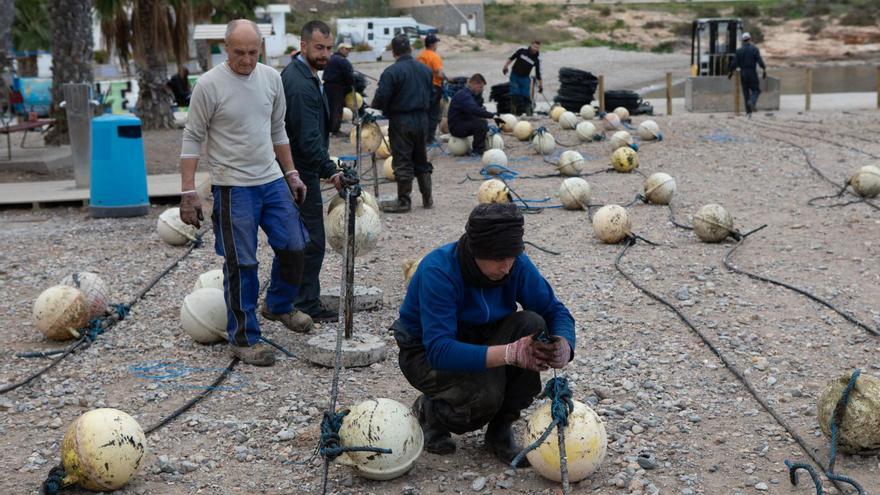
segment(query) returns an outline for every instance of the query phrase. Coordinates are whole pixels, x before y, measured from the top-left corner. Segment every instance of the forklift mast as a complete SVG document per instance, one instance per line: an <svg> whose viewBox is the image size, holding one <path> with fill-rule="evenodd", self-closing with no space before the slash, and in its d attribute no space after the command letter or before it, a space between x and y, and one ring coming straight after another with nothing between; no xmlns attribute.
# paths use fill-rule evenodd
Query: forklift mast
<svg viewBox="0 0 880 495"><path fill-rule="evenodd" d="M691 76L723 76L727 74L742 35L742 20L738 18L702 18L693 21L692 28L691 59Z"/></svg>

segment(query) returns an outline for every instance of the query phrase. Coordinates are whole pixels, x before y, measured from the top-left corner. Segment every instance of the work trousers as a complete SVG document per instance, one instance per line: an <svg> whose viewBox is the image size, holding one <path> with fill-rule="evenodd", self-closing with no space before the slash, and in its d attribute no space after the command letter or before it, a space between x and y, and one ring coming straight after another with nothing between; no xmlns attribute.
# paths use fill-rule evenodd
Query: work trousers
<svg viewBox="0 0 880 495"><path fill-rule="evenodd" d="M303 250L309 235L300 218L300 212L285 180L280 178L266 184L246 187L216 185L212 187L214 199L212 218L215 236L215 252L224 258L224 294L227 310L228 341L238 346L254 345L261 336L256 311L259 289L257 250L258 227L267 234L269 244L274 251L270 282L265 301L269 311L278 315L293 310L293 302L299 291L303 267Z"/></svg>
<svg viewBox="0 0 880 495"><path fill-rule="evenodd" d="M760 87L760 82L757 71L741 71L741 85L747 112L750 113L755 110L758 98L761 92Z"/></svg>
<svg viewBox="0 0 880 495"><path fill-rule="evenodd" d="M432 173L433 168L427 159L426 141L427 117L424 113L416 112L412 113L391 115L389 126L389 140L393 159L392 163L395 179L399 182L413 181L414 176Z"/></svg>
<svg viewBox="0 0 880 495"><path fill-rule="evenodd" d="M531 106L531 80L529 76L518 76L512 73L509 75L509 92L512 108L512 112L517 115L530 112Z"/></svg>
<svg viewBox="0 0 880 495"><path fill-rule="evenodd" d="M486 120L478 118L468 118L463 120L459 120L449 123L450 134L455 137L462 138L473 136L473 140L472 149L475 154L482 154L486 149L486 137L488 130L488 124Z"/></svg>
<svg viewBox="0 0 880 495"><path fill-rule="evenodd" d="M324 90L327 97L330 115L329 132L334 133L340 131L344 105L344 99L346 94L346 90L351 90L343 85L332 83L324 83Z"/></svg>
<svg viewBox="0 0 880 495"><path fill-rule="evenodd" d="M323 204L319 177L314 174L302 174L301 178L307 188L306 199L300 207L300 214L303 222L309 233L309 241L305 244L303 274L299 293L294 302L294 306L299 310L311 315L319 312L322 308L320 301L320 273L325 253L325 234L322 207Z"/></svg>
<svg viewBox="0 0 880 495"><path fill-rule="evenodd" d="M398 320L391 327L400 350L399 355L399 367L410 384L426 396L425 413L428 424L439 425L451 432L459 434L480 429L494 418L512 422L520 417L520 412L531 404L535 397L541 390L540 373L511 366L498 367L475 373L439 371L433 369L427 359L426 350L420 339L412 337ZM535 334L547 327L541 315L530 311L519 311L491 324L460 330L457 337L459 341L480 345L501 345L513 342L524 336Z"/></svg>
<svg viewBox="0 0 880 495"><path fill-rule="evenodd" d="M432 86L431 100L428 115L428 125L426 137L426 142L430 143L434 141L437 128L441 119L441 102L443 93L441 86Z"/></svg>

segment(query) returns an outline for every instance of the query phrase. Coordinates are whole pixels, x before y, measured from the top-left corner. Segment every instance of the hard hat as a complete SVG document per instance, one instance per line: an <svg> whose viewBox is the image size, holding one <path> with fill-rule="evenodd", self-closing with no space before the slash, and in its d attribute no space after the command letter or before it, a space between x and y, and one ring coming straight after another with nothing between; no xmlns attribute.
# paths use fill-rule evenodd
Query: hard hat
<svg viewBox="0 0 880 495"><path fill-rule="evenodd" d="M365 202L359 202L355 210L355 230L354 234L355 256L360 256L368 253L376 247L381 233L381 221L378 211L369 206L365 206ZM345 208L335 208L328 212L325 223L326 242L337 252L341 254L345 247Z"/></svg>
<svg viewBox="0 0 880 495"><path fill-rule="evenodd" d="M613 151L611 159L613 168L619 172L628 173L637 168L639 165L637 152L628 147L622 147Z"/></svg>
<svg viewBox="0 0 880 495"><path fill-rule="evenodd" d="M521 141L525 141L529 139L533 133L533 127L531 123L527 121L523 120L516 123L513 129L513 132L516 138Z"/></svg>
<svg viewBox="0 0 880 495"><path fill-rule="evenodd" d="M108 289L105 283L97 274L83 271L74 273L66 277L61 281L61 285L71 286L77 288L84 294L89 311L89 319L97 317L105 313L109 302Z"/></svg>
<svg viewBox="0 0 880 495"><path fill-rule="evenodd" d="M463 156L467 154L470 150L470 142L465 138L461 138L453 136L450 136L448 143L448 147L449 153L455 156Z"/></svg>
<svg viewBox="0 0 880 495"><path fill-rule="evenodd" d="M404 278L404 287L407 287L410 281L415 273L422 258L420 258L415 260L411 259L407 259L402 262L402 267Z"/></svg>
<svg viewBox="0 0 880 495"><path fill-rule="evenodd" d="M79 289L65 285L57 285L44 290L38 297L34 303L32 312L35 326L50 340L67 340L78 336L77 330L85 327L89 320L89 306L83 293Z"/></svg>
<svg viewBox="0 0 880 495"><path fill-rule="evenodd" d="M347 107L343 107L342 116L342 120L345 122L351 122L353 119L353 113L351 109Z"/></svg>
<svg viewBox="0 0 880 495"><path fill-rule="evenodd" d="M180 209L177 207L167 208L158 218L157 225L157 231L161 239L167 243L174 246L180 246L185 244L189 241L195 241L197 231L195 227L184 223L181 219L180 214Z"/></svg>
<svg viewBox="0 0 880 495"><path fill-rule="evenodd" d="M840 424L838 441L839 448L844 452L855 454L861 454L880 449L880 400L880 378L864 373L858 377L854 387L850 394L848 402ZM820 396L817 409L817 419L824 436L831 438L830 426L836 405L851 378L849 373L827 383Z"/></svg>
<svg viewBox="0 0 880 495"><path fill-rule="evenodd" d="M585 180L579 177L571 177L563 180L559 190L559 195L560 201L565 209L570 210L582 210L587 209L591 196L591 189L589 183Z"/></svg>
<svg viewBox="0 0 880 495"><path fill-rule="evenodd" d="M583 170L585 161L583 156L578 152L574 150L566 150L560 155L557 168L561 175L565 176L574 177L579 176Z"/></svg>
<svg viewBox="0 0 880 495"><path fill-rule="evenodd" d="M373 209L378 213L380 209L379 205L374 196L362 188L360 194L357 199L357 205L365 204L369 207ZM328 206L328 213L344 203L343 198L337 193L329 203Z"/></svg>
<svg viewBox="0 0 880 495"><path fill-rule="evenodd" d="M358 111L362 107L363 103L363 98L361 94L357 93L348 92L345 94L344 101L345 107L349 108L353 112Z"/></svg>
<svg viewBox="0 0 880 495"><path fill-rule="evenodd" d="M535 149L536 153L544 155L550 153L555 149L556 143L554 137L548 132L546 130L538 129L535 133L532 139L532 147Z"/></svg>
<svg viewBox="0 0 880 495"><path fill-rule="evenodd" d="M616 113L610 112L605 114L602 120L606 130L615 130L621 128L621 123L620 118Z"/></svg>
<svg viewBox="0 0 880 495"><path fill-rule="evenodd" d="M88 490L97 491L112 491L121 488L136 474L147 451L146 439L142 428L131 416L120 410L108 408L101 408L89 411L79 416L68 428L64 436L61 447L61 458L65 476L62 482L64 486L77 485Z"/></svg>
<svg viewBox="0 0 880 495"><path fill-rule="evenodd" d="M612 151L616 150L622 147L626 147L635 148L633 139L630 133L624 130L616 131L609 140L609 145Z"/></svg>
<svg viewBox="0 0 880 495"><path fill-rule="evenodd" d="M483 165L498 165L506 167L508 164L508 159L504 151L497 149L489 149L483 153L481 161Z"/></svg>
<svg viewBox="0 0 880 495"><path fill-rule="evenodd" d="M702 207L693 218L693 229L696 234L703 242L714 243L720 242L727 238L733 231L733 218L727 210L718 204L709 204Z"/></svg>
<svg viewBox="0 0 880 495"><path fill-rule="evenodd" d="M561 114L559 118L559 123L562 129L574 129L578 123L577 116L573 112L567 111Z"/></svg>
<svg viewBox="0 0 880 495"><path fill-rule="evenodd" d="M554 104L550 110L549 115L552 120L556 122L559 122L561 116L566 110L564 107L558 104Z"/></svg>
<svg viewBox="0 0 880 495"><path fill-rule="evenodd" d="M639 124L637 131L638 136L643 140L649 141L650 140L654 140L660 138L661 134L660 129L658 125L655 121L651 120L645 120Z"/></svg>
<svg viewBox="0 0 880 495"><path fill-rule="evenodd" d="M621 122L628 121L630 118L630 113L628 109L624 107L620 106L621 107L616 107L613 111L619 118Z"/></svg>
<svg viewBox="0 0 880 495"><path fill-rule="evenodd" d="M644 197L649 203L661 205L669 205L676 190L676 182L670 175L660 172L653 174L646 179L643 186Z"/></svg>
<svg viewBox="0 0 880 495"><path fill-rule="evenodd" d="M504 182L496 179L490 179L483 182L479 188L477 194L478 202L482 204L491 203L506 203L510 202L510 195L509 190Z"/></svg>
<svg viewBox="0 0 880 495"><path fill-rule="evenodd" d="M383 173L386 179L392 182L396 182L396 176L394 175L393 162L393 156L389 156L384 160L383 167Z"/></svg>
<svg viewBox="0 0 880 495"><path fill-rule="evenodd" d="M872 198L880 195L880 167L872 165L868 165L860 168L850 176L849 182L857 194L864 198Z"/></svg>
<svg viewBox="0 0 880 495"><path fill-rule="evenodd" d="M361 123L361 151L366 154L370 154L376 152L381 144L382 144L383 134L378 124L374 122ZM353 127L350 133L350 144L356 144L357 138L357 128Z"/></svg>
<svg viewBox="0 0 880 495"><path fill-rule="evenodd" d="M626 210L622 206L612 204L601 207L593 217L592 222L594 232L599 239L606 243L613 244L621 242L631 234L631 223Z"/></svg>
<svg viewBox="0 0 880 495"><path fill-rule="evenodd" d="M503 121L502 127L502 131L510 133L514 132L514 128L518 122L517 117L512 114L502 114L498 117Z"/></svg>
<svg viewBox="0 0 880 495"><path fill-rule="evenodd" d="M214 269L203 273L197 278L193 288L194 291L203 288L215 288L223 291L224 278L223 269Z"/></svg>
<svg viewBox="0 0 880 495"><path fill-rule="evenodd" d="M595 118L596 112L595 108L590 104L586 104L581 107L580 112L580 116L584 119L591 119Z"/></svg>
<svg viewBox="0 0 880 495"><path fill-rule="evenodd" d="M180 317L181 325L185 333L198 343L209 344L227 340L227 308L222 289L211 287L204 287L195 290L186 296L180 310Z"/></svg>
<svg viewBox="0 0 880 495"><path fill-rule="evenodd" d="M598 134L598 131L593 123L587 121L583 121L578 123L576 127L576 132L580 140L585 141L591 141L595 139Z"/></svg>
<svg viewBox="0 0 880 495"><path fill-rule="evenodd" d="M491 133L487 137L487 147L491 149L504 150L504 142L503 138L499 132Z"/></svg>
<svg viewBox="0 0 880 495"><path fill-rule="evenodd" d="M607 436L604 424L597 414L588 406L575 400L573 409L568 416L568 424L565 428L565 447L569 482L577 482L586 478L595 472L600 466L605 458L607 447ZM526 456L534 469L545 478L557 482L561 481L560 464L560 455L557 428L554 428L549 436L536 449L529 452ZM523 443L529 445L536 441L552 422L551 405L549 401L540 407L529 417Z"/></svg>
<svg viewBox="0 0 880 495"><path fill-rule="evenodd" d="M339 434L341 447L367 446L391 449L391 454L378 454L370 452L344 452L337 460L341 463L353 467L356 473L366 478L376 480L389 480L403 475L411 468L422 452L424 441L423 433L418 421L409 408L395 400L384 398L378 398L365 401L351 408L343 419Z"/></svg>
<svg viewBox="0 0 880 495"><path fill-rule="evenodd" d="M384 160L391 156L391 153L389 145L389 139L386 137L382 139L380 144L375 153L376 158Z"/></svg>

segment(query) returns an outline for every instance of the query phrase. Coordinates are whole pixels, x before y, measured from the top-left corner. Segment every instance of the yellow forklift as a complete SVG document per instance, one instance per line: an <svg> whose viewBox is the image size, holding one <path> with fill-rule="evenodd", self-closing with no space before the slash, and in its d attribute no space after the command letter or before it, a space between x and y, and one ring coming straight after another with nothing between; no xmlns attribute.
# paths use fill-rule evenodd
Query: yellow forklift
<svg viewBox="0 0 880 495"><path fill-rule="evenodd" d="M726 76L739 44L743 30L742 20L738 18L701 18L693 21L692 28L691 59L691 76Z"/></svg>

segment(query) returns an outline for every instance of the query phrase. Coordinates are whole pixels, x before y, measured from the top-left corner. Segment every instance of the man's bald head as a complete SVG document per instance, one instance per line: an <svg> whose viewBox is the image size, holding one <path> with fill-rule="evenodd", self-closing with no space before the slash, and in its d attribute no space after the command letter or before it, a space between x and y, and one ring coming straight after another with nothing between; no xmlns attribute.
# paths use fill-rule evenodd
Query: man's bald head
<svg viewBox="0 0 880 495"><path fill-rule="evenodd" d="M256 23L246 19L238 19L228 22L225 37L225 41L229 67L235 72L241 75L249 75L255 68L259 57L262 40L262 36Z"/></svg>

